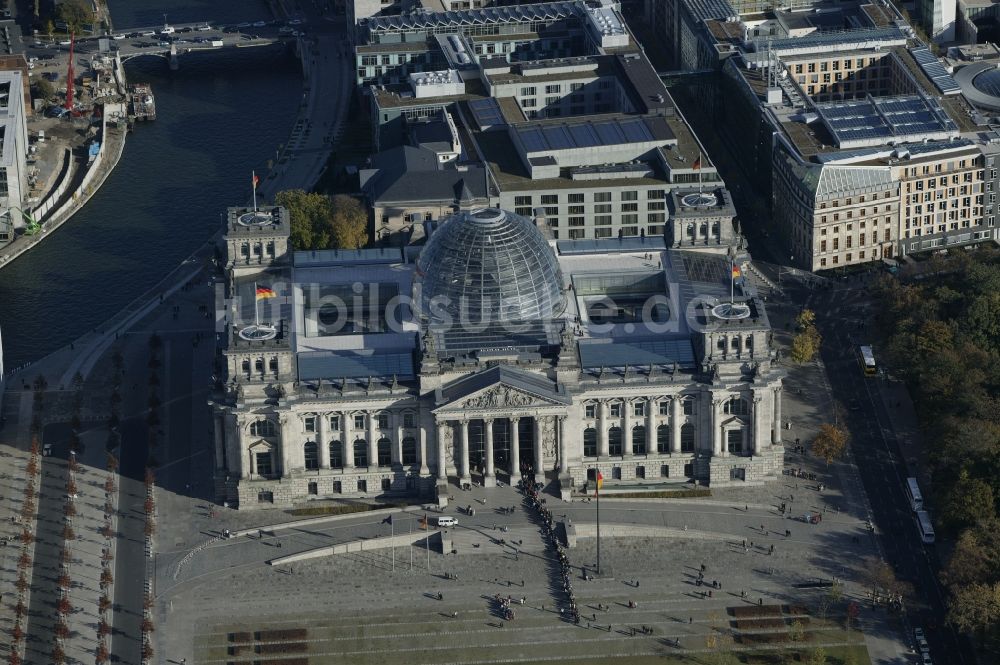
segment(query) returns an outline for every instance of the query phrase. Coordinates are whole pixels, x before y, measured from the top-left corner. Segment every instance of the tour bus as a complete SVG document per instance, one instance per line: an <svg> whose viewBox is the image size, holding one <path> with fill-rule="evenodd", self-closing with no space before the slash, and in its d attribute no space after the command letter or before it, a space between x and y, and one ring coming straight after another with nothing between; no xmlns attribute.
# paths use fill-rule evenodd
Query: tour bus
<svg viewBox="0 0 1000 665"><path fill-rule="evenodd" d="M865 345L859 347L859 361L866 376L875 376L877 373L877 368L872 348L871 346Z"/></svg>
<svg viewBox="0 0 1000 665"><path fill-rule="evenodd" d="M917 511L923 510L923 501L921 492L916 478L912 477L906 479L906 488L907 497L910 503L912 510Z"/></svg>
<svg viewBox="0 0 1000 665"><path fill-rule="evenodd" d="M916 519L922 542L926 544L933 544L935 541L935 534L929 513L927 511L919 510L916 513Z"/></svg>

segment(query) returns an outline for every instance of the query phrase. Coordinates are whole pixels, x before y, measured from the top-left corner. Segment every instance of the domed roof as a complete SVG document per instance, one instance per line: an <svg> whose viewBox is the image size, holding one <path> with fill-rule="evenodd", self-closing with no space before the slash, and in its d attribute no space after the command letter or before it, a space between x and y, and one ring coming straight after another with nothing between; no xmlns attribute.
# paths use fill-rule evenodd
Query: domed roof
<svg viewBox="0 0 1000 665"><path fill-rule="evenodd" d="M465 321L473 323L549 319L561 314L564 304L560 271L554 253L539 230L525 217L500 209L487 208L451 215L435 230L417 261L417 273L421 282L420 303L423 317L433 321Z"/></svg>
<svg viewBox="0 0 1000 665"><path fill-rule="evenodd" d="M995 97L1000 97L1000 70L994 68L983 72L975 77L973 81L973 85L982 92Z"/></svg>

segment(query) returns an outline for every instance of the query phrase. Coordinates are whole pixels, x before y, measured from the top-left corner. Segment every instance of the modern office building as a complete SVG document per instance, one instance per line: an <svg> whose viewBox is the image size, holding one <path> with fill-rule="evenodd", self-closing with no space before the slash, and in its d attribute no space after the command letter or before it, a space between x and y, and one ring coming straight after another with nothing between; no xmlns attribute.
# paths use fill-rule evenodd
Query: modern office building
<svg viewBox="0 0 1000 665"><path fill-rule="evenodd" d="M28 143L27 122L23 91L23 73L17 70L0 71L0 246L7 244L14 238L15 229L25 226L21 211L24 199L29 190L27 161Z"/></svg>
<svg viewBox="0 0 1000 665"><path fill-rule="evenodd" d="M673 193L676 224L658 237L573 241L552 239L544 224L497 207L466 211L426 225L430 234L424 246L300 252L247 266L244 236L278 237L288 232L281 210L232 209L227 216L227 287L219 295L222 375L214 395L216 488L220 499L245 509L340 496L423 495L445 503L457 484L511 482L531 473L569 500L601 471L608 491L700 483L716 486L765 482L781 469L781 372L773 363L770 323L755 286L746 248L733 226L732 209L721 187Z"/></svg>
<svg viewBox="0 0 1000 665"><path fill-rule="evenodd" d="M671 23L663 16L678 62L685 68L722 69L724 100L717 125L752 167L755 187L770 194L773 221L793 263L814 271L897 258L907 254L996 240L995 207L990 181L996 149L995 132L977 124L976 113L945 66L914 37L914 33L890 5L878 2L814 2L799 8L767 9L734 5L722 0L710 3L681 0L672 10L682 15Z"/></svg>
<svg viewBox="0 0 1000 665"><path fill-rule="evenodd" d="M375 146L384 153L404 146L427 147L432 128L445 163L433 168L435 185L422 197L418 186L395 187L395 181L420 182L410 170L384 169L372 187L392 187L413 194L409 199L394 198L382 204L383 195L367 187L374 239L406 239L399 230L449 204L453 212L483 203L545 221L555 240L662 236L666 222L669 192L697 185L716 188L721 184L717 170L612 3L571 0L505 8L368 19L358 27L363 36L356 50L358 81L368 96ZM393 157L379 155L372 161L391 164ZM486 172L481 184L476 177L481 168ZM459 182L469 191L461 197ZM396 215L381 213L390 206Z"/></svg>

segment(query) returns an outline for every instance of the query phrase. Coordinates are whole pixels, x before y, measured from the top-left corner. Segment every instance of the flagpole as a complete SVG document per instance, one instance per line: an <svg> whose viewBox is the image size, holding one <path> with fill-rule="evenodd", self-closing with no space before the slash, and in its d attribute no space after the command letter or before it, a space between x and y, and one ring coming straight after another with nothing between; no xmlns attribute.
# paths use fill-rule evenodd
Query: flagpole
<svg viewBox="0 0 1000 665"><path fill-rule="evenodd" d="M429 522L425 513L424 521L425 535L425 546L426 556L427 570L430 571L430 560L429 537L430 530L429 527Z"/></svg>
<svg viewBox="0 0 1000 665"><path fill-rule="evenodd" d="M735 264L734 259L731 259L731 299L730 303L733 304L734 302L734 294L735 272Z"/></svg>
<svg viewBox="0 0 1000 665"><path fill-rule="evenodd" d="M255 280L253 293L255 316L255 326L259 326L258 302L257 293L257 284Z"/></svg>
<svg viewBox="0 0 1000 665"><path fill-rule="evenodd" d="M698 172L699 194L703 193L703 189L701 173L701 154L699 150L698 163Z"/></svg>
<svg viewBox="0 0 1000 665"><path fill-rule="evenodd" d="M394 522L390 515L391 537L392 564L392 570L394 573L395 565L395 552L394 529Z"/></svg>
<svg viewBox="0 0 1000 665"><path fill-rule="evenodd" d="M256 193L257 181L256 176L254 171L252 171L252 181L253 201L254 213L258 212L257 211L257 206Z"/></svg>
<svg viewBox="0 0 1000 665"><path fill-rule="evenodd" d="M409 565L409 569L412 573L413 565L413 552L412 529L412 519L409 523L409 531L410 537L408 538L409 546L409 559L410 557Z"/></svg>

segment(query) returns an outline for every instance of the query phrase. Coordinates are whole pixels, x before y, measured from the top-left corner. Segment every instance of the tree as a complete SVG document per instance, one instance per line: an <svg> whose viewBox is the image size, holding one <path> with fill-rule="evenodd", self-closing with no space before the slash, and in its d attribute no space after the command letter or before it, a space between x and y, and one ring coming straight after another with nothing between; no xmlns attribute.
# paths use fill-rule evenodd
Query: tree
<svg viewBox="0 0 1000 665"><path fill-rule="evenodd" d="M988 631L996 626L1000 620L1000 583L990 585L977 583L959 588L953 595L948 612L948 620L954 624L960 630L977 634L983 640Z"/></svg>
<svg viewBox="0 0 1000 665"><path fill-rule="evenodd" d="M831 424L824 424L820 426L820 431L813 440L811 444L812 452L829 464L834 460L842 456L845 452L849 437L846 430Z"/></svg>
<svg viewBox="0 0 1000 665"><path fill-rule="evenodd" d="M111 603L110 599L106 594L102 594L99 599L99 612L103 613L108 611L111 607Z"/></svg>
<svg viewBox="0 0 1000 665"><path fill-rule="evenodd" d="M31 88L31 92L36 99L48 100L52 99L55 93L55 89L51 82L46 79L41 77L32 79Z"/></svg>
<svg viewBox="0 0 1000 665"><path fill-rule="evenodd" d="M981 520L993 518L996 514L995 501L993 489L986 481L979 478L971 477L967 470L963 469L960 473L958 479L947 491L940 515L943 522L950 527L956 530L972 525Z"/></svg>
<svg viewBox="0 0 1000 665"><path fill-rule="evenodd" d="M95 665L102 665L108 662L110 654L105 642L102 640L99 644L95 652Z"/></svg>
<svg viewBox="0 0 1000 665"><path fill-rule="evenodd" d="M827 660L826 656L826 652L824 648L820 646L817 646L809 651L806 661L807 665L826 665Z"/></svg>
<svg viewBox="0 0 1000 665"><path fill-rule="evenodd" d="M809 309L803 309L796 318L796 325L798 330L803 330L815 327L815 313Z"/></svg>
<svg viewBox="0 0 1000 665"><path fill-rule="evenodd" d="M77 33L81 32L82 26L93 24L95 20L95 16L89 5L83 0L63 0L58 6L56 12L56 17L60 20L66 23L70 30Z"/></svg>
<svg viewBox="0 0 1000 665"><path fill-rule="evenodd" d="M794 642L799 642L803 640L805 636L804 628L802 622L798 620L794 620L789 627L788 632L789 639Z"/></svg>
<svg viewBox="0 0 1000 665"><path fill-rule="evenodd" d="M950 557L942 573L942 578L949 587L963 586L977 582L989 582L1000 581L1000 520L995 517L988 520L984 520L973 526L962 531L957 540Z"/></svg>
<svg viewBox="0 0 1000 665"><path fill-rule="evenodd" d="M345 195L337 195L333 197L332 206L333 213L331 222L332 242L337 248L348 249L358 249L366 245L368 240L368 215L361 203L355 198Z"/></svg>
<svg viewBox="0 0 1000 665"><path fill-rule="evenodd" d="M333 215L333 208L330 199L322 194L308 193L301 189L280 191L275 197L276 205L283 206L288 211L290 222L290 242L295 249L325 249L331 244L330 226Z"/></svg>
<svg viewBox="0 0 1000 665"><path fill-rule="evenodd" d="M107 587L113 583L114 579L110 569L105 567L102 571L100 578L100 585L102 589Z"/></svg>

